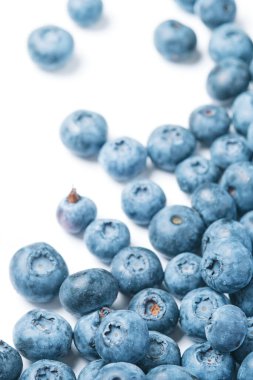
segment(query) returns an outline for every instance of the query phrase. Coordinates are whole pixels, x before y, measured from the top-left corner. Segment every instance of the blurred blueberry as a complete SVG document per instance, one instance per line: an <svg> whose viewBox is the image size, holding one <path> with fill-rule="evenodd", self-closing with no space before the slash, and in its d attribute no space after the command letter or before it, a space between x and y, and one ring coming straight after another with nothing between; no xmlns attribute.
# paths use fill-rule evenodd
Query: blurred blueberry
<svg viewBox="0 0 253 380"><path fill-rule="evenodd" d="M10 346L6 343L4 341L0 340L0 379L3 380L17 380L21 374L23 366L22 359L19 353L14 348Z"/></svg>
<svg viewBox="0 0 253 380"><path fill-rule="evenodd" d="M237 376L237 380L248 380L252 378L253 376L253 352L251 352L244 360L241 365L238 372Z"/></svg>
<svg viewBox="0 0 253 380"><path fill-rule="evenodd" d="M145 375L142 370L135 365L130 363L120 362L116 363L114 363L108 364L101 368L95 380L131 380L129 379L138 380L145 380Z"/></svg>
<svg viewBox="0 0 253 380"><path fill-rule="evenodd" d="M185 10L191 13L195 12L194 11L194 6L197 0L176 0L177 3Z"/></svg>
<svg viewBox="0 0 253 380"><path fill-rule="evenodd" d="M197 0L196 4L194 9L196 13L201 19L205 25L212 29L213 29L223 24L234 21L236 14L236 5L234 0Z"/></svg>
<svg viewBox="0 0 253 380"><path fill-rule="evenodd" d="M19 380L39 380L44 378L46 380L54 380L58 379L71 380L76 380L75 374L71 368L67 365L63 363L56 361L50 360L44 359L46 360L40 360L34 363L28 368L24 371Z"/></svg>
<svg viewBox="0 0 253 380"><path fill-rule="evenodd" d="M233 105L232 109L233 117L233 123L237 132L242 134L246 136L250 124L252 123L253 119L253 91L248 91L244 93L243 93L236 98Z"/></svg>
<svg viewBox="0 0 253 380"><path fill-rule="evenodd" d="M95 360L89 363L84 367L80 373L79 372L78 380L94 380L98 374L101 368L107 364L104 360L100 359L99 360Z"/></svg>
<svg viewBox="0 0 253 380"><path fill-rule="evenodd" d="M239 307L245 313L247 317L253 317L253 301L252 303L253 297L253 279L251 279L247 286L234 293L230 295L231 303Z"/></svg>
<svg viewBox="0 0 253 380"><path fill-rule="evenodd" d="M250 64L250 68L251 80L253 80L253 59Z"/></svg>
<svg viewBox="0 0 253 380"><path fill-rule="evenodd" d="M242 362L246 357L246 356L252 352L253 352L253 319L252 317L247 319L247 326L248 326L246 338L244 340L242 344L238 349L233 352L233 356L238 363L241 364ZM237 328L236 331L237 333Z"/></svg>
<svg viewBox="0 0 253 380"><path fill-rule="evenodd" d="M68 0L67 8L70 16L74 21L82 27L87 27L92 25L98 21L101 17L103 9L103 4L101 0Z"/></svg>

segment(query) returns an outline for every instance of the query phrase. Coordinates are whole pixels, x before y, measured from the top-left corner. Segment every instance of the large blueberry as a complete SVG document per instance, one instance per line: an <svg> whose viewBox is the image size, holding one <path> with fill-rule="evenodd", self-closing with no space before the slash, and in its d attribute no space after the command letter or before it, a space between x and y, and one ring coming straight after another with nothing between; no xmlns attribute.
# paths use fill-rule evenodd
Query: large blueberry
<svg viewBox="0 0 253 380"><path fill-rule="evenodd" d="M100 359L99 360L95 360L89 363L84 367L80 373L79 372L78 380L94 380L98 374L101 368L107 364L104 360Z"/></svg>
<svg viewBox="0 0 253 380"><path fill-rule="evenodd" d="M185 206L176 205L174 206L166 207L156 214L149 225L149 238L154 248L168 256L173 257L180 253L188 251L194 251L199 247L202 235L204 231L204 224L198 213L194 210Z"/></svg>
<svg viewBox="0 0 253 380"><path fill-rule="evenodd" d="M122 293L132 295L130 294L135 294L141 290L146 288L161 285L164 277L163 268L157 255L151 251L147 249L139 247L129 247L120 251L114 258L112 262L112 273L116 280L118 281L119 289Z"/></svg>
<svg viewBox="0 0 253 380"><path fill-rule="evenodd" d="M188 130L182 127L175 125L165 125L155 129L150 136L147 144L148 154L152 161L154 165L158 168L166 171L173 172L176 168L179 163L187 158L193 153L195 149L196 143L195 139L192 133Z"/></svg>
<svg viewBox="0 0 253 380"><path fill-rule="evenodd" d="M116 363L114 363L108 364L102 367L97 376L94 380L131 380L129 379L138 380L145 380L145 375L142 370L135 365L130 363L120 362Z"/></svg>
<svg viewBox="0 0 253 380"><path fill-rule="evenodd" d="M242 224L251 240L253 243L253 211L249 211L248 213L244 214L242 218L240 219L240 223Z"/></svg>
<svg viewBox="0 0 253 380"><path fill-rule="evenodd" d="M60 131L60 136L63 143L70 151L77 155L81 157L86 158L97 156L101 148L107 140L107 131L108 129L106 121L100 114L93 112L85 110L79 110L72 113L66 117L61 126Z"/></svg>
<svg viewBox="0 0 253 380"><path fill-rule="evenodd" d="M19 379L19 377L22 371L23 365L21 357L19 353L13 348L6 343L4 341L0 340L0 379L3 380L15 380Z"/></svg>
<svg viewBox="0 0 253 380"><path fill-rule="evenodd" d="M252 122L253 118L253 91L248 91L238 96L235 100L232 108L233 118L233 123L237 132L238 132L244 135L247 135L247 133L249 126Z"/></svg>
<svg viewBox="0 0 253 380"><path fill-rule="evenodd" d="M116 298L118 293L118 286L117 282L110 272L103 269L92 268L94 269L89 269L73 274L66 278L61 287L59 295L61 304L70 312L76 315L84 315L103 307L112 305Z"/></svg>
<svg viewBox="0 0 253 380"><path fill-rule="evenodd" d="M24 371L19 380L46 380L76 380L75 374L71 368L67 365L63 363L57 361L49 360L39 360L31 365L31 366Z"/></svg>
<svg viewBox="0 0 253 380"><path fill-rule="evenodd" d="M129 309L138 313L143 319L147 324L149 330L153 330L165 333L172 331L175 327L177 323L179 315L179 311L176 303L173 297L166 291L159 289L153 288L149 288L141 291L134 296L131 300L129 304Z"/></svg>
<svg viewBox="0 0 253 380"><path fill-rule="evenodd" d="M148 328L146 322L135 312L128 310L118 310L106 316L101 323L95 335L95 344L98 354L105 360L109 362L122 362L135 363L141 360L145 355L148 349L149 339Z"/></svg>
<svg viewBox="0 0 253 380"><path fill-rule="evenodd" d="M100 19L103 9L103 4L101 0L68 0L68 4L67 6L68 12L71 18L79 25L83 27L87 27L94 24L95 23Z"/></svg>
<svg viewBox="0 0 253 380"><path fill-rule="evenodd" d="M253 317L253 279L251 279L247 286L234 293L230 295L231 302L235 305L239 307L245 313L247 317Z"/></svg>
<svg viewBox="0 0 253 380"><path fill-rule="evenodd" d="M253 352L251 352L244 360L241 365L238 372L237 379L238 380L248 380L252 378L253 376Z"/></svg>
<svg viewBox="0 0 253 380"><path fill-rule="evenodd" d="M234 0L197 0L195 7L195 11L199 16L205 25L212 29L226 23L231 22L235 19L236 11L236 5Z"/></svg>
<svg viewBox="0 0 253 380"><path fill-rule="evenodd" d="M65 65L72 55L74 48L74 42L72 37L69 32L63 29L56 26L49 25L34 30L30 35L28 39L28 49L31 59L44 70L53 71L61 68Z"/></svg>
<svg viewBox="0 0 253 380"><path fill-rule="evenodd" d="M107 142L103 147L100 152L99 157L99 161L102 166L109 175L118 181L127 181L133 178L145 170L146 166L147 151L145 147L137 141L128 137L123 137L112 141Z"/></svg>
<svg viewBox="0 0 253 380"><path fill-rule="evenodd" d="M234 361L232 357L229 353L221 353L213 349L209 343L206 342L201 344L195 344L188 348L184 353L182 359L182 366L199 379L204 380L233 380L235 373L235 365Z"/></svg>
<svg viewBox="0 0 253 380"><path fill-rule="evenodd" d="M166 197L162 189L157 184L150 180L144 179L146 180L137 180L131 183L124 188L121 199L122 207L127 216L131 219L137 224L147 226L150 222L153 216L165 206L166 202Z"/></svg>
<svg viewBox="0 0 253 380"><path fill-rule="evenodd" d="M43 359L52 359L52 360L64 357L70 352L72 340L72 329L68 322L61 316L55 313L40 309L34 309L25 314L16 324L13 331L13 340L16 347L21 353L23 356L32 361Z"/></svg>
<svg viewBox="0 0 253 380"><path fill-rule="evenodd" d="M107 264L109 264L115 255L122 249L130 245L130 233L128 228L123 222L113 219L97 219L88 226L85 232L84 237L84 241L87 247L91 253Z"/></svg>
<svg viewBox="0 0 253 380"><path fill-rule="evenodd" d="M244 360L246 356L252 352L253 352L253 317L251 317L247 319L247 324L248 328L247 330L247 334L243 342L239 348L233 352L233 355L235 359L238 363L240 363ZM237 327L235 331L237 334Z"/></svg>
<svg viewBox="0 0 253 380"><path fill-rule="evenodd" d="M205 326L211 316L216 309L221 306L228 304L229 302L228 298L221 294L216 292L208 287L196 289L187 294L183 299L180 308L180 321L181 329L189 336L195 341L202 341L206 339L205 332Z"/></svg>
<svg viewBox="0 0 253 380"><path fill-rule="evenodd" d="M185 368L175 365L161 365L157 367L150 370L146 376L146 380L197 380L197 378L188 372Z"/></svg>
<svg viewBox="0 0 253 380"><path fill-rule="evenodd" d="M50 245L42 242L43 243L35 243L24 247L15 253L10 263L10 277L13 285L19 294L23 296L31 302L42 303L46 303L52 300L59 293L59 289L62 283L68 277L68 269L65 262L60 254Z"/></svg>
<svg viewBox="0 0 253 380"><path fill-rule="evenodd" d="M181 190L187 193L192 193L197 187L206 183L217 182L220 176L220 169L216 166L212 160L207 160L206 158L199 156L194 156L185 160L178 165L176 169L176 178L178 183Z"/></svg>

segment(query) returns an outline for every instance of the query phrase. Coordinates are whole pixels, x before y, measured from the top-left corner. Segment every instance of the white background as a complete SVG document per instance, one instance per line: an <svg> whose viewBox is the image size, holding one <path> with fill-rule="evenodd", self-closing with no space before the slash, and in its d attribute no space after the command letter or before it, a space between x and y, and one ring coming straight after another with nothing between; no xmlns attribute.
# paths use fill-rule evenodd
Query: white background
<svg viewBox="0 0 253 380"><path fill-rule="evenodd" d="M0 338L12 344L12 330L15 323L23 314L34 307L15 292L9 281L8 269L10 258L22 246L39 241L47 242L57 249L65 258L71 273L87 268L102 266L88 251L81 240L65 233L57 223L55 213L57 205L62 198L67 195L73 184L78 192L93 199L97 203L99 217L117 218L127 223L131 232L132 244L151 248L145 229L137 227L126 218L120 207L120 199L123 186L111 180L97 163L83 160L70 154L59 140L59 127L62 121L70 112L81 108L101 113L108 120L110 139L126 135L137 139L144 144L154 128L167 122L187 126L189 113L196 107L210 101L205 89L206 77L213 64L208 56L207 49L210 33L197 17L187 14L171 0L104 0L105 6L104 18L95 28L84 30L75 25L67 15L65 0L11 0L0 3L0 44L1 48L0 71L0 287ZM35 28L47 24L54 24L65 28L72 33L76 43L74 60L63 70L52 74L41 71L30 60L26 50L27 36ZM170 18L174 18L189 25L196 31L198 38L198 47L201 57L200 61L194 64L172 64L163 60L153 46L153 31L159 23ZM172 175L154 170L150 170L148 176L159 183L166 193L168 204L189 204L187 197L181 193ZM237 21L253 37L253 3L248 0L239 0ZM57 301L47 307L61 313L74 325L75 319L61 308ZM74 354L68 361L78 373L85 362ZM182 353L190 342L185 338L178 339Z"/></svg>

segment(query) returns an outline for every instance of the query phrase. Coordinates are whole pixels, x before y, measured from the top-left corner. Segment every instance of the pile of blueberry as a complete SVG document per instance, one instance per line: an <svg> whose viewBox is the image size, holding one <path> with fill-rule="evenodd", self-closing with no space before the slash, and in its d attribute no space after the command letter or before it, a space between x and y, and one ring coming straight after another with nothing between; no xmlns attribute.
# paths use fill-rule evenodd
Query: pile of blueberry
<svg viewBox="0 0 253 380"><path fill-rule="evenodd" d="M10 278L15 289L30 302L44 304L59 296L62 307L78 318L74 331L63 317L53 312L42 309L33 309L23 316L14 327L13 338L16 350L0 340L0 380L76 380L75 374L69 366L59 361L70 353L72 341L82 357L91 362L79 373L78 380L249 380L253 378L253 166L253 92L246 91L253 75L253 44L247 34L233 24L236 12L235 0L176 0L185 10L196 13L209 28L214 29L209 46L210 56L218 63L208 76L207 89L212 97L220 101L235 99L231 109L218 105L205 105L193 111L189 119L189 130L176 125L163 125L153 131L146 147L128 136L107 142L107 122L100 114L80 109L68 116L62 124L60 133L63 144L75 154L84 158L97 157L99 162L110 176L121 182L129 181L145 171L148 156L157 169L175 173L180 188L191 196L192 208L178 205L167 207L164 191L155 183L147 179L134 179L122 191L122 207L127 216L137 224L148 227L150 242L155 249L170 259L164 272L157 254L145 248L130 246L130 233L125 223L112 219L96 219L97 211L94 201L78 194L75 188L57 207L57 218L62 227L71 234L83 235L88 250L106 264L111 265L111 272L98 268L88 269L69 275L68 268L62 256L51 246L43 242L23 247L13 257L10 264ZM54 70L63 66L69 59L73 50L73 39L65 30L49 26L34 31L29 38L29 49L32 59L46 70ZM155 32L154 40L157 50L167 59L174 61L189 60L196 52L197 37L191 29L174 20L160 24ZM68 0L69 15L81 26L89 26L99 19L103 9L101 0ZM168 336L176 327L178 322L182 331L195 342L182 356L176 342ZM128 310L116 310L111 308L119 292L129 297ZM195 154L197 143L210 148L211 160ZM22 373L22 360L19 353L34 363Z"/></svg>

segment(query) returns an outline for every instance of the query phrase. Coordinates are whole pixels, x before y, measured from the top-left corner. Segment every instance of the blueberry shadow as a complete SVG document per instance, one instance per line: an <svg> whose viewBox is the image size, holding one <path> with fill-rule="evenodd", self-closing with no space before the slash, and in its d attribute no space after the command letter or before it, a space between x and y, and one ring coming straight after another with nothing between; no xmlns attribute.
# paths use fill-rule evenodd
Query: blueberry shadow
<svg viewBox="0 0 253 380"><path fill-rule="evenodd" d="M66 357L60 360L72 368L75 368L77 363L82 359L80 355L73 345L72 344L72 348L70 352L67 357ZM82 366L85 366L85 362L84 365Z"/></svg>
<svg viewBox="0 0 253 380"><path fill-rule="evenodd" d="M86 29L93 31L99 31L107 29L110 24L110 20L107 15L102 15L102 16L98 22L92 25L87 28L84 29L88 30Z"/></svg>
<svg viewBox="0 0 253 380"><path fill-rule="evenodd" d="M165 61L173 65L178 65L185 66L192 65L197 63L201 60L202 56L201 52L199 50L195 50L188 58L181 60L173 61L168 58L167 59L164 55L163 57Z"/></svg>
<svg viewBox="0 0 253 380"><path fill-rule="evenodd" d="M175 330L170 334L169 334L172 339L177 342L178 342L183 338L185 334L183 332L180 328L179 326L176 326Z"/></svg>
<svg viewBox="0 0 253 380"><path fill-rule="evenodd" d="M71 75L79 69L81 65L81 61L79 57L78 56L74 54L72 58L70 60L63 68L56 72L54 72L54 75L63 76Z"/></svg>
<svg viewBox="0 0 253 380"><path fill-rule="evenodd" d="M62 305L60 303L59 298L57 295L51 302L43 303L31 303L35 308L44 309L44 310L56 312L62 309Z"/></svg>

